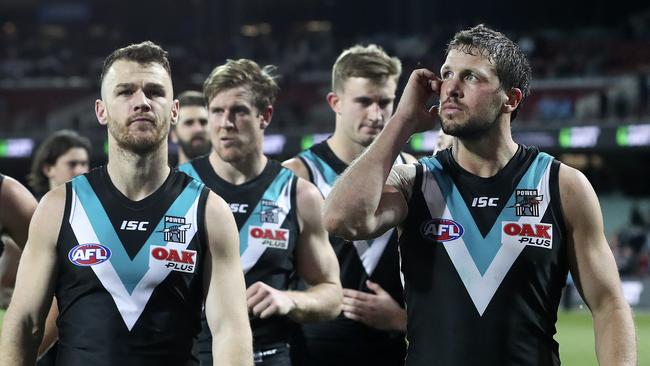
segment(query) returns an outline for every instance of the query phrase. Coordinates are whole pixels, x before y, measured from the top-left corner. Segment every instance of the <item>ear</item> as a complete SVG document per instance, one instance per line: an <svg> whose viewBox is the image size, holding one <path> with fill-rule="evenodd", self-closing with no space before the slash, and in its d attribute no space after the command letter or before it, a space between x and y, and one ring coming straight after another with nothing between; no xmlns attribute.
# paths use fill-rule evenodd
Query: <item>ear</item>
<svg viewBox="0 0 650 366"><path fill-rule="evenodd" d="M176 99L172 101L171 116L171 122L172 124L176 124L178 120L179 114L179 100Z"/></svg>
<svg viewBox="0 0 650 366"><path fill-rule="evenodd" d="M523 95L522 91L518 88L513 88L506 94L507 100L502 107L502 111L505 113L511 113L515 111L519 105L522 99Z"/></svg>
<svg viewBox="0 0 650 366"><path fill-rule="evenodd" d="M267 128L271 121L273 114L273 107L272 105L268 105L265 110L261 111L260 114L261 118L260 123L260 128L263 130Z"/></svg>
<svg viewBox="0 0 650 366"><path fill-rule="evenodd" d="M96 117L101 125L106 125L107 123L107 112L105 104L103 100L99 99L98 98L95 102L95 109Z"/></svg>
<svg viewBox="0 0 650 366"><path fill-rule="evenodd" d="M44 164L41 169L45 177L50 178L50 173L52 169L52 166L48 164Z"/></svg>
<svg viewBox="0 0 650 366"><path fill-rule="evenodd" d="M329 92L326 97L328 103L330 107L334 112L338 114L340 109L340 98L336 92Z"/></svg>

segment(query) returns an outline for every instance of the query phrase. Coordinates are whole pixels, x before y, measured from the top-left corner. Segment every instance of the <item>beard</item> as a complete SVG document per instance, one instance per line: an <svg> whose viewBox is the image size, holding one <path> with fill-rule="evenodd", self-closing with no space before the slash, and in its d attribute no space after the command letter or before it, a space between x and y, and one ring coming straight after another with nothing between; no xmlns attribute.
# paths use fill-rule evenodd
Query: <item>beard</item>
<svg viewBox="0 0 650 366"><path fill-rule="evenodd" d="M477 140L487 135L489 131L493 129L497 125L497 121L501 114L499 108L489 108L491 109L485 112L478 113L479 117L471 116L464 122L455 123L454 121L445 118L444 113L438 113L441 120L441 126L444 133L464 140Z"/></svg>
<svg viewBox="0 0 650 366"><path fill-rule="evenodd" d="M158 120L154 122L156 123L149 126L141 126L132 127L127 123L122 124L112 121L108 123L108 128L109 132L121 149L129 151L139 155L145 155L157 150L166 139L169 132L169 123L165 124Z"/></svg>
<svg viewBox="0 0 650 366"><path fill-rule="evenodd" d="M192 159L209 153L211 146L209 140L201 138L193 138L198 139L202 142L198 143L192 143L192 139L186 141L179 139L177 143L183 153L188 159Z"/></svg>

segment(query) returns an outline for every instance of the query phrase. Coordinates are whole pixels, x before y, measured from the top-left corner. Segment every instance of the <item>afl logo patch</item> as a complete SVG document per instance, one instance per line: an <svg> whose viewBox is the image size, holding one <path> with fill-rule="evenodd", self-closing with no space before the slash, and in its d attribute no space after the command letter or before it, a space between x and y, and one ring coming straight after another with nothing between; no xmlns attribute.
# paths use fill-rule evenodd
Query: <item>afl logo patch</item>
<svg viewBox="0 0 650 366"><path fill-rule="evenodd" d="M421 235L426 239L439 242L445 242L459 239L464 234L464 229L461 224L451 219L435 218L426 222L421 225Z"/></svg>
<svg viewBox="0 0 650 366"><path fill-rule="evenodd" d="M107 261L111 255L110 249L100 244L89 243L87 244L81 244L74 247L69 251L68 258L75 266L93 266Z"/></svg>

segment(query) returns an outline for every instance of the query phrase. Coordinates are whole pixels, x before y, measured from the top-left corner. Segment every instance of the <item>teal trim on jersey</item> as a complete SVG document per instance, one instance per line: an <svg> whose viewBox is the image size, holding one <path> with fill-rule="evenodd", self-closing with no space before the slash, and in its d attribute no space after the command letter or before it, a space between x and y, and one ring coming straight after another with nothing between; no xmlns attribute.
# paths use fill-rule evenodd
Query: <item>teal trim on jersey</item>
<svg viewBox="0 0 650 366"><path fill-rule="evenodd" d="M330 187L334 185L335 181L338 179L339 175L333 170L329 164L328 164L322 159L316 155L310 150L306 150L299 153L299 157L300 156L314 163L325 180Z"/></svg>
<svg viewBox="0 0 650 366"><path fill-rule="evenodd" d="M185 217L188 211L199 197L204 185L198 181L192 180L185 188L165 213L135 257L131 260L124 247L99 199L92 188L86 177L82 175L72 180L72 186L88 217L94 231L101 244L111 249L111 256L109 260L129 294L132 294L134 289L149 269L149 261L150 245L163 245L162 233L165 227L164 220L165 216Z"/></svg>
<svg viewBox="0 0 650 366"><path fill-rule="evenodd" d="M191 163L192 162L187 162L183 164L179 166L178 165L178 170L186 174L199 181L199 182L203 182L198 173L194 167Z"/></svg>
<svg viewBox="0 0 650 366"><path fill-rule="evenodd" d="M479 272L484 275L501 246L501 221L518 221L519 217L512 208L515 204L515 190L511 195L506 204L497 218L494 225L485 237L482 236L466 204L457 188L450 177L442 172L442 166L436 158L428 157L421 160L433 174L440 188L452 218L464 228L463 240ZM517 185L515 189L536 189L542 177L554 158L544 153L539 153Z"/></svg>
<svg viewBox="0 0 650 366"><path fill-rule="evenodd" d="M239 232L240 236L240 256L244 253L248 246L248 234L250 226L261 226L262 224L261 218L262 206L262 201L267 200L273 202L277 202L281 193L287 184L290 184L292 179L294 176L293 172L283 167L264 193L245 223L242 226ZM280 227L283 223L278 223Z"/></svg>

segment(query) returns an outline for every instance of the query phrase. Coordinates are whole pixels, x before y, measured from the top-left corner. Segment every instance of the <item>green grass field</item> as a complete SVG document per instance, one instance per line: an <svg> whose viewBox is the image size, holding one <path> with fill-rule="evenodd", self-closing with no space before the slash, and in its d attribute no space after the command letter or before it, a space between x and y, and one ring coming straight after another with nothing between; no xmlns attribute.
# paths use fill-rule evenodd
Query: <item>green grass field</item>
<svg viewBox="0 0 650 366"><path fill-rule="evenodd" d="M597 365L594 349L594 339L590 313L584 311L573 311L559 313L558 330L556 338L560 344L560 354L563 365L574 366L592 366ZM637 312L635 315L635 321L637 330L638 350L638 366L650 366L650 312ZM4 311L0 310L0 325L1 327Z"/></svg>

